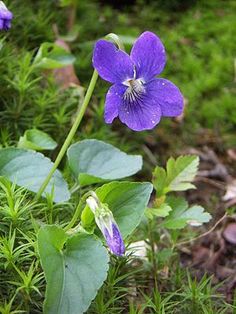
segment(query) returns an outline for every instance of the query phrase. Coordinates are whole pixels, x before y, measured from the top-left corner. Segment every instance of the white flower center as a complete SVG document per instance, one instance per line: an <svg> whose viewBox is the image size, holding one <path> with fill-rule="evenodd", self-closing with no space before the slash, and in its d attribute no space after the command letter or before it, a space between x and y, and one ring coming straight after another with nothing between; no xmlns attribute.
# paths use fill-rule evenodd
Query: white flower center
<svg viewBox="0 0 236 314"><path fill-rule="evenodd" d="M145 90L144 86L143 82L144 83L141 79L131 79L123 82L124 85L128 86L127 90L125 92L124 96L124 100L128 101L129 102L133 102L139 99Z"/></svg>

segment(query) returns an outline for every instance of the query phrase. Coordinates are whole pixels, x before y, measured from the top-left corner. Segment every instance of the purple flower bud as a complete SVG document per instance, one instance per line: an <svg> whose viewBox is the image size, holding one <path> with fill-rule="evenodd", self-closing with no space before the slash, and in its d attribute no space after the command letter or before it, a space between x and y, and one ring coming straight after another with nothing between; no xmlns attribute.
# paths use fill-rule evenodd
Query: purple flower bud
<svg viewBox="0 0 236 314"><path fill-rule="evenodd" d="M94 213L95 219L97 225L101 231L106 241L106 242L112 253L118 256L122 256L124 254L125 250L125 246L118 226L116 223L112 213L109 209L106 204L102 204L99 200L97 196L93 191L86 201L89 207L92 211Z"/></svg>
<svg viewBox="0 0 236 314"><path fill-rule="evenodd" d="M118 226L114 223L112 223L112 232L105 228L104 231L104 236L109 247L112 253L118 256L122 256L125 252L125 248L123 240L120 232Z"/></svg>
<svg viewBox="0 0 236 314"><path fill-rule="evenodd" d="M11 25L11 21L13 17L13 14L10 12L2 1L0 1L0 30L6 30L10 29Z"/></svg>

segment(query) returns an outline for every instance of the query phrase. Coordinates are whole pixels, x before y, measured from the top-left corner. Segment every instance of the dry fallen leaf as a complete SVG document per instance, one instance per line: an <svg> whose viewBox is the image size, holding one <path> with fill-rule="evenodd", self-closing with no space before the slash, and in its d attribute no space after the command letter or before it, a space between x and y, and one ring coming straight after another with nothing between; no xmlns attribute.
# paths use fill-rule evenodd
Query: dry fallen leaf
<svg viewBox="0 0 236 314"><path fill-rule="evenodd" d="M69 65L62 68L57 69L53 70L53 75L57 84L62 90L67 89L67 88L72 86L76 86L80 85L79 79L78 78L75 72L74 66L73 65ZM70 51L69 45L63 40L61 39L57 39L55 42L55 44L65 49L65 50Z"/></svg>
<svg viewBox="0 0 236 314"><path fill-rule="evenodd" d="M236 198L236 179L231 180L227 185L226 190L225 196L224 194L223 199L225 201L228 201L232 199Z"/></svg>
<svg viewBox="0 0 236 314"><path fill-rule="evenodd" d="M228 149L227 152L227 154L229 158L230 159L234 161L236 161L236 149Z"/></svg>
<svg viewBox="0 0 236 314"><path fill-rule="evenodd" d="M142 240L143 241L139 241L131 243L126 251L126 255L133 254L131 255L135 258L138 258L143 260L147 259L147 250L148 246L146 242Z"/></svg>
<svg viewBox="0 0 236 314"><path fill-rule="evenodd" d="M231 268L221 265L218 264L216 268L216 274L217 278L221 279L219 280L224 280L229 278L230 276L235 275L235 270Z"/></svg>
<svg viewBox="0 0 236 314"><path fill-rule="evenodd" d="M201 245L196 245L198 246L195 246L192 252L193 260L193 265L195 266L203 263L209 258L211 253L209 248L205 247Z"/></svg>
<svg viewBox="0 0 236 314"><path fill-rule="evenodd" d="M232 244L236 244L236 223L229 223L224 230L223 233L224 238L230 243Z"/></svg>

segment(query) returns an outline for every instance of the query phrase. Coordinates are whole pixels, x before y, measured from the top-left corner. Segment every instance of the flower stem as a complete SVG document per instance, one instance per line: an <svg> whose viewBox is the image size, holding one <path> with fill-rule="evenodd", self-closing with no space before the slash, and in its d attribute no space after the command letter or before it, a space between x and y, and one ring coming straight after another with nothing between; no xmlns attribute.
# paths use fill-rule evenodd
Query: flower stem
<svg viewBox="0 0 236 314"><path fill-rule="evenodd" d="M83 207L84 204L87 198L91 195L91 191L88 191L88 192L84 194L80 200L78 205L77 206L73 216L70 221L68 225L63 229L66 231L67 231L72 228L79 218L81 214Z"/></svg>
<svg viewBox="0 0 236 314"><path fill-rule="evenodd" d="M78 128L83 117L90 100L94 89L95 87L98 76L98 74L96 70L94 70L90 83L83 102L79 110L73 125L57 157L49 173L44 181L41 186L36 196L36 200L38 200L39 199L46 188L55 171L60 163L68 148Z"/></svg>
<svg viewBox="0 0 236 314"><path fill-rule="evenodd" d="M124 50L125 52L125 48L123 44L118 35L117 35L113 33L110 33L106 35L105 38L106 39L110 41L115 43L118 47L120 50Z"/></svg>

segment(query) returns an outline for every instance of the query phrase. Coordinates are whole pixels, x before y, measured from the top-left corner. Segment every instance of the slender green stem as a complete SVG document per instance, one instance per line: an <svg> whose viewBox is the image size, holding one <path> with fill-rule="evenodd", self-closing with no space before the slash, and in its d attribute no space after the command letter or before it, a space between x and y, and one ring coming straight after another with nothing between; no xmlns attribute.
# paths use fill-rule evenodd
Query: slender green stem
<svg viewBox="0 0 236 314"><path fill-rule="evenodd" d="M153 271L153 279L154 283L155 291L158 291L158 281L157 274L158 276L157 262L155 246L155 243L153 238L152 225L152 221L149 220L148 224L148 228L149 238L151 249L151 256Z"/></svg>
<svg viewBox="0 0 236 314"><path fill-rule="evenodd" d="M36 196L36 200L38 200L39 199L46 188L55 171L60 163L68 148L78 128L83 117L90 100L94 89L95 87L98 76L98 74L96 70L94 70L88 89L83 102L80 108L73 125L55 161L48 175L41 186Z"/></svg>
<svg viewBox="0 0 236 314"><path fill-rule="evenodd" d="M85 193L80 200L78 205L72 218L68 225L63 229L66 231L67 231L72 228L79 218L81 214L83 208L84 202L85 204L86 198L87 198L91 195L91 191L90 191L86 193Z"/></svg>
<svg viewBox="0 0 236 314"><path fill-rule="evenodd" d="M50 171L48 175L42 184L36 196L36 200L38 200L39 199L46 188L49 182L61 161L69 146L79 126L92 95L98 76L98 74L96 70L94 70L88 89L83 102L79 110L78 114L70 131L55 161L53 166ZM119 48L120 49L124 50L124 47L120 39L116 34L111 33L107 35L106 34L105 38L116 43Z"/></svg>
<svg viewBox="0 0 236 314"><path fill-rule="evenodd" d="M122 42L119 37L118 35L117 37L117 35L113 33L110 33L106 35L105 38L106 39L113 42L117 45L120 50L124 50L125 52L125 48Z"/></svg>

